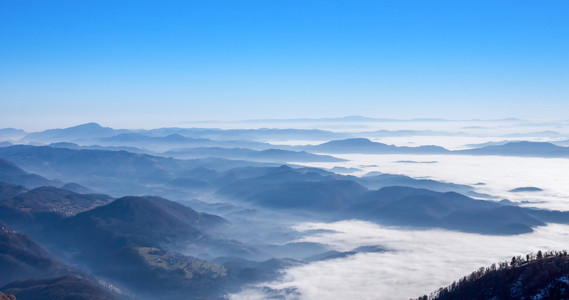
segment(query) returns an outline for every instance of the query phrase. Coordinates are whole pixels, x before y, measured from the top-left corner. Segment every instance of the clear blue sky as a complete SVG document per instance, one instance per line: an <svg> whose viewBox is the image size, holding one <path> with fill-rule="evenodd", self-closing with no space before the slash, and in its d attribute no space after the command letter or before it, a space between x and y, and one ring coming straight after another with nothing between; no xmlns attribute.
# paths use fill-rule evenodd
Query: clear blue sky
<svg viewBox="0 0 569 300"><path fill-rule="evenodd" d="M402 0L380 1L133 1L46 1L0 1L0 127L36 128L64 126L93 121L117 127L142 127L168 125L189 120L315 117L362 115L373 117L408 118L419 117L482 118L516 117L540 119L569 119L569 1L456 1Z"/></svg>

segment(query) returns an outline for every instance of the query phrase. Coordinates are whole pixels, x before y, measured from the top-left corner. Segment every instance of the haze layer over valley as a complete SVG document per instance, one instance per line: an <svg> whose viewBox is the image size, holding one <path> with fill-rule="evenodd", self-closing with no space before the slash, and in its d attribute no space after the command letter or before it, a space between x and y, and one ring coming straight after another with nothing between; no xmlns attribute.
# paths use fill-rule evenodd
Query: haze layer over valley
<svg viewBox="0 0 569 300"><path fill-rule="evenodd" d="M303 121L240 122L248 129L226 129L187 127L148 129L116 129L90 123L69 128L32 132L9 130L0 147L2 194L0 218L8 227L37 241L59 263L69 266L68 272L33 271L45 278L70 274L87 280L119 298L159 298L214 297L231 299L277 297L308 299L321 298L406 299L433 291L484 265L534 251L568 248L569 204L568 176L569 150L564 144L569 127L565 122L543 123L515 119L483 121L421 120L378 120L351 117L332 120L312 120L310 130ZM80 232L88 232L88 240L75 236ZM136 269L141 276L131 277L129 269ZM29 279L25 272L16 279ZM352 130L331 130L343 126ZM113 270L118 263L123 271Z"/></svg>
<svg viewBox="0 0 569 300"><path fill-rule="evenodd" d="M430 300L461 299L569 299L569 65L569 2L565 0L533 1L347 1L343 0L267 1L143 1L42 1L20 0L0 3L0 299L122 299L126 300L251 299L407 299Z"/></svg>

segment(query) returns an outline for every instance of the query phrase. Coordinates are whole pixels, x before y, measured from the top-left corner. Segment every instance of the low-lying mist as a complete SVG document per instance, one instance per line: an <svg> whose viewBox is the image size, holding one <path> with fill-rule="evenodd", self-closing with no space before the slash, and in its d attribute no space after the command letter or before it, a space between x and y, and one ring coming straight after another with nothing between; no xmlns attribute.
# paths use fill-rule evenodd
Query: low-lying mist
<svg viewBox="0 0 569 300"><path fill-rule="evenodd" d="M322 229L327 230L307 236L297 241L322 243L340 251L346 251L362 246L379 245L389 250L385 252L360 253L344 258L320 261L285 270L282 280L262 283L236 294L229 295L229 299L260 299L277 294L287 299L407 299L429 293L441 286L445 286L479 268L520 255L539 250L556 250L569 248L569 225L551 225L537 228L534 233L512 236L493 236L438 230L411 230L400 228L390 228L367 222L354 220L331 223L304 223L296 225L294 229L301 231Z"/></svg>
<svg viewBox="0 0 569 300"><path fill-rule="evenodd" d="M320 123L318 129L329 128L336 132L270 129L228 130L201 128L166 128L144 131L117 130L87 123L73 128L30 134L20 142L30 145L7 145L0 147L0 174L7 184L0 208L6 224L37 240L74 265L85 264L84 272L121 284L136 297L172 299L203 295L236 299L407 299L431 292L483 266L538 250L569 249L569 222L568 149L539 142L533 157L522 157L519 152L486 153L454 152L438 147L400 148L375 142L411 147L432 145L455 149L469 148L466 143L500 142L506 140L548 141L565 139L566 125L554 128L549 125L513 124L519 121L471 122L452 122L443 120L346 124ZM123 254L131 258L130 267L146 271L139 281L131 279ZM561 155L547 157L547 149L561 151ZM86 201L96 196L104 200L101 204ZM13 217L15 211L27 216L24 221ZM179 203L153 197L121 197L146 195L159 196ZM93 238L80 239L86 231L94 233ZM534 210L527 207L560 210L565 212ZM30 206L28 211L21 211L21 202ZM99 192L110 196L86 195ZM417 227L390 227L386 225L413 226ZM34 142L50 146L33 146ZM94 246L102 249L90 253Z"/></svg>
<svg viewBox="0 0 569 300"><path fill-rule="evenodd" d="M568 179L569 159L557 158L521 157L497 156L443 155L411 155L395 154L391 155L359 154L339 154L335 156L348 160L346 162L336 163L306 163L302 165L324 168L330 168L337 166L348 168L357 168L361 170L353 173L353 175L362 176L369 172L378 172L396 174L403 174L416 178L425 178L473 186L477 192L483 193L520 203L525 206L562 210L569 210L569 190ZM514 193L509 191L519 187L537 187L543 190L539 192L530 192ZM422 161L437 162L435 163L412 163Z"/></svg>

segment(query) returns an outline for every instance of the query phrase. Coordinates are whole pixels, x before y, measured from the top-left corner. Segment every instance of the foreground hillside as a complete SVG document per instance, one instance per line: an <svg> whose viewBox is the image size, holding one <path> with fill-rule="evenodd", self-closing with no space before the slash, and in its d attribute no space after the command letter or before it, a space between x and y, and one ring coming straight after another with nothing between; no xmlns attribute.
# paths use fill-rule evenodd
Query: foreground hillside
<svg viewBox="0 0 569 300"><path fill-rule="evenodd" d="M0 291L25 299L110 299L114 297L100 289L106 288L124 299L221 299L224 293L238 289L241 285L252 282L271 279L278 275L277 270L299 263L291 260L270 260L266 262L247 261L234 256L246 257L251 256L258 251L235 240L217 239L214 233L216 229L225 230L231 225L219 216L201 213L175 202L157 197L124 197L117 199L104 195L80 194L53 187L42 187L31 190L0 182ZM213 256L222 255L226 258L218 263L191 256L194 252L198 254L207 253ZM100 283L100 276L106 279Z"/></svg>
<svg viewBox="0 0 569 300"><path fill-rule="evenodd" d="M8 295L1 292L0 293L0 300L15 300L16 298L12 295Z"/></svg>
<svg viewBox="0 0 569 300"><path fill-rule="evenodd" d="M13 294L12 299L33 299L37 300L62 299L101 300L116 300L118 299L102 288L81 278L70 276L64 276L62 277L38 280L34 280L16 281L2 288L7 294ZM0 300L4 299L0 294Z"/></svg>
<svg viewBox="0 0 569 300"><path fill-rule="evenodd" d="M569 258L567 251L542 253L540 250L536 255L530 253L524 257L513 257L511 261L493 264L489 267L483 267L469 275L464 277L447 287L441 288L429 296L421 296L418 300L486 299L569 299Z"/></svg>

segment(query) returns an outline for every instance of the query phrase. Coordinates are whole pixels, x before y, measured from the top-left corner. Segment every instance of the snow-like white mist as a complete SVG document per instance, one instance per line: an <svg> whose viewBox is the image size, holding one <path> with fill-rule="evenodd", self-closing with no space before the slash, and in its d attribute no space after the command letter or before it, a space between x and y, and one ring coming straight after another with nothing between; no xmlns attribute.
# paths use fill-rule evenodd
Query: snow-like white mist
<svg viewBox="0 0 569 300"><path fill-rule="evenodd" d="M384 227L372 223L356 220L331 223L303 223L293 227L299 231L326 229L330 231L308 236L301 240L326 244L339 251L348 251L360 246L379 245L391 251L376 253L360 253L343 258L315 262L285 270L281 280L263 283L227 297L231 299L263 299L267 297L267 292L279 294L288 299L407 299L427 294L460 278L484 266L539 250L560 250L569 248L569 226L553 224L536 228L533 233L511 236L494 236L439 230L411 230L403 228ZM356 168L362 170L350 174L360 176L373 171L442 181L473 186L479 192L516 202L526 206L569 211L569 159L555 158L455 155L402 155L334 154L348 161L340 163L309 163L304 165L328 169L335 167ZM488 138L483 136L443 137L398 137L370 138L379 142L403 146L438 145L453 149L465 148L464 144L505 140L501 137ZM516 193L509 191L519 187L538 187L544 191ZM546 141L553 139L528 136L515 138L519 140ZM501 130L505 133L521 129L502 126ZM479 131L491 130L495 133L495 128L475 128ZM530 124L524 129L532 130Z"/></svg>
<svg viewBox="0 0 569 300"><path fill-rule="evenodd" d="M559 158L514 157L500 156L439 155L385 155L363 154L334 155L349 160L341 163L310 163L311 166L326 168L332 168L333 166L354 167L363 170L353 174L360 176L373 171L395 174L402 174L416 178L426 178L459 184L474 185L476 191L516 202L522 202L524 206L528 206L560 210L569 210L569 159ZM529 186L544 189L540 192L513 193L508 191L516 188ZM435 163L411 163L420 161L437 162Z"/></svg>
<svg viewBox="0 0 569 300"><path fill-rule="evenodd" d="M257 286L283 291L294 287L298 293L285 298L318 299L407 299L420 296L433 291L439 287L447 285L481 267L539 250L556 250L569 248L569 225L550 225L538 228L533 233L514 236L493 236L437 230L428 230L422 231L383 227L372 223L354 220L331 223L310 223L300 224L294 228L300 231L319 229L333 230L303 238L302 240L327 244L340 251L346 251L360 246L379 245L391 250L387 252L375 253L361 253L344 258L316 262L286 270L282 280L260 284ZM261 288L253 288L228 296L231 299L262 299L266 297Z"/></svg>

